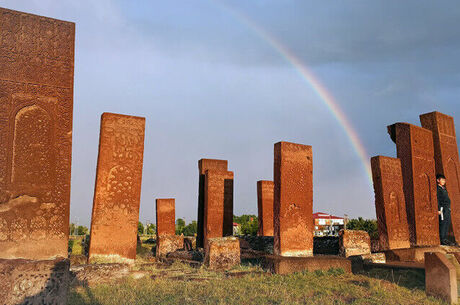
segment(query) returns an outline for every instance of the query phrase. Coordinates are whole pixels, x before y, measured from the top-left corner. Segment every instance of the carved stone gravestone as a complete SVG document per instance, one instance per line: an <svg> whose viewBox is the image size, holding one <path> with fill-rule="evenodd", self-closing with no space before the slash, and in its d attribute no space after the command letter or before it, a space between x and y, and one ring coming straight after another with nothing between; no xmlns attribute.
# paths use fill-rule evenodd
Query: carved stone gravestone
<svg viewBox="0 0 460 305"><path fill-rule="evenodd" d="M102 261L125 262L133 262L136 256L137 233L142 175L144 142L145 118L111 113L103 113L101 120L99 152L97 167L95 191L92 215L89 257L90 262Z"/></svg>
<svg viewBox="0 0 460 305"><path fill-rule="evenodd" d="M264 181L262 180L257 182L258 214L259 227L258 234L260 236L274 236L273 224L274 226L273 209L274 187L274 181Z"/></svg>
<svg viewBox="0 0 460 305"><path fill-rule="evenodd" d="M275 144L274 149L274 254L282 256L313 256L313 212L312 208L313 202L313 176L312 147L304 145L286 142L280 142Z"/></svg>
<svg viewBox="0 0 460 305"><path fill-rule="evenodd" d="M381 156L376 156L371 159L372 172L374 185L375 197L375 203L377 218L379 236L380 250L386 250L404 248L410 248L409 233L406 212L405 195L404 197L402 174L401 164L400 159Z"/></svg>

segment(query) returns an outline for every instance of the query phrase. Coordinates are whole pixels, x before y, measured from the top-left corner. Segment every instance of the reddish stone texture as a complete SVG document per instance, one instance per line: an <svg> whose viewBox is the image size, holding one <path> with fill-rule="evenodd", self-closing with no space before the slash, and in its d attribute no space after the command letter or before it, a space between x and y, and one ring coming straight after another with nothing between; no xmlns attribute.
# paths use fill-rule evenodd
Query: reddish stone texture
<svg viewBox="0 0 460 305"><path fill-rule="evenodd" d="M411 244L419 246L439 245L439 223L437 209L438 209L437 200L435 170L434 153L432 132L426 129L406 123L397 123L388 127L388 131L392 139L396 144L398 157L401 161L403 178L403 186L406 203L406 211L409 228L410 240Z"/></svg>
<svg viewBox="0 0 460 305"><path fill-rule="evenodd" d="M175 199L169 198L171 199L156 199L156 213L157 237L163 235L175 235Z"/></svg>
<svg viewBox="0 0 460 305"><path fill-rule="evenodd" d="M75 23L57 20L0 8L0 211L0 258L48 259L59 256L67 257L69 222L73 97L74 46Z"/></svg>
<svg viewBox="0 0 460 305"><path fill-rule="evenodd" d="M227 236L231 236L233 232L233 172L227 172L212 170L207 170L205 174L204 223L204 234L203 238L205 247L206 248L207 239Z"/></svg>
<svg viewBox="0 0 460 305"><path fill-rule="evenodd" d="M313 255L313 212L312 208L313 202L313 176L312 147L299 144L284 142L279 142L274 145L274 254L284 256L309 256Z"/></svg>
<svg viewBox="0 0 460 305"><path fill-rule="evenodd" d="M319 270L327 271L332 268L337 269L341 269L347 273L352 273L352 267L351 260L336 256L320 255L322 256L308 257L290 257L270 256L266 256L266 259L264 263L265 267L273 273L280 274L288 274L305 271L312 272Z"/></svg>
<svg viewBox="0 0 460 305"><path fill-rule="evenodd" d="M67 296L69 287L70 277L69 269L70 264L68 259L59 258L52 260L42 260L6 259L0 259L0 304L10 305L23 304L43 304L56 305L67 304Z"/></svg>
<svg viewBox="0 0 460 305"><path fill-rule="evenodd" d="M165 234L158 236L156 242L156 256L159 257L166 257L168 253L175 252L175 251L184 249L184 236L170 235L163 235Z"/></svg>
<svg viewBox="0 0 460 305"><path fill-rule="evenodd" d="M258 217L259 225L258 236L273 236L274 234L273 225L274 221L273 216L273 209L274 187L274 181L264 181L262 180L257 182L258 209Z"/></svg>
<svg viewBox="0 0 460 305"><path fill-rule="evenodd" d="M198 161L199 175L199 181L198 204L197 231L197 236L196 243L197 247L203 248L204 246L203 242L204 228L204 215L205 181L205 174L206 170L215 170L227 172L228 168L228 160L206 159L201 159Z"/></svg>
<svg viewBox="0 0 460 305"><path fill-rule="evenodd" d="M89 260L108 259L115 261L133 260L136 256L137 227L138 223L143 160L144 140L145 118L111 113L103 113L101 120L101 125L99 151L93 209L92 214L91 231L89 253Z"/></svg>
<svg viewBox="0 0 460 305"><path fill-rule="evenodd" d="M240 253L240 244L238 238L234 237L223 237L219 238L213 238L207 239L205 251L205 257L204 261L206 266L210 269L217 270L221 270L230 269L235 266L240 264L241 260Z"/></svg>
<svg viewBox="0 0 460 305"><path fill-rule="evenodd" d="M366 255L371 253L371 243L369 234L365 231L355 230L341 230L339 233L339 251L341 256L348 257L358 255Z"/></svg>
<svg viewBox="0 0 460 305"><path fill-rule="evenodd" d="M458 300L457 284L457 276L455 266L447 258L445 254L437 252L425 253L425 281L426 293L427 295L441 298L451 304L456 304Z"/></svg>
<svg viewBox="0 0 460 305"><path fill-rule="evenodd" d="M459 173L460 171L459 156L454 121L453 117L437 112L432 112L420 116L421 123L423 127L432 131L434 146L434 154L436 169L436 173L445 175L447 180L447 187L451 201L451 218L453 232L459 242L460 237L460 178Z"/></svg>
<svg viewBox="0 0 460 305"><path fill-rule="evenodd" d="M406 212L405 195L404 197L402 174L401 163L400 159L381 156L376 156L371 159L372 172L374 185L376 214L377 215L380 249L385 250L403 248L409 248L410 246L408 226Z"/></svg>

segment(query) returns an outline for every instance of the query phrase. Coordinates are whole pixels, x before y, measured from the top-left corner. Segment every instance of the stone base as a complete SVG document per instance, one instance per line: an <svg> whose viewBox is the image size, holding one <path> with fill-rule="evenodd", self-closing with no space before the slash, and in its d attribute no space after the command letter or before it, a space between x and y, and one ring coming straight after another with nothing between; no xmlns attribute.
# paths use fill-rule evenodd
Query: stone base
<svg viewBox="0 0 460 305"><path fill-rule="evenodd" d="M0 304L10 305L17 304L44 304L57 305L66 304L70 278L69 269L70 264L68 259L61 259L36 261L20 259L8 260L4 259L0 259Z"/></svg>
<svg viewBox="0 0 460 305"><path fill-rule="evenodd" d="M184 249L184 236L170 235L163 235L157 237L156 253L156 257L166 257L168 253L174 252L178 250Z"/></svg>
<svg viewBox="0 0 460 305"><path fill-rule="evenodd" d="M207 267L214 270L222 270L229 269L236 265L240 264L241 260L240 255L240 246L239 239L235 237L223 237L221 238L213 238L207 239L206 246L205 257L204 262Z"/></svg>
<svg viewBox="0 0 460 305"><path fill-rule="evenodd" d="M362 259L363 259L364 263L378 263L382 264L386 263L386 258L385 253L370 253L372 254L361 255Z"/></svg>
<svg viewBox="0 0 460 305"><path fill-rule="evenodd" d="M290 257L272 256L270 255L265 257L265 268L269 270L273 273L280 274L288 274L296 272L321 270L326 271L332 268L338 268L343 269L346 273L351 273L352 270L351 265L351 261L345 258L334 256L325 256L303 257Z"/></svg>
<svg viewBox="0 0 460 305"><path fill-rule="evenodd" d="M71 285L92 286L92 285L110 282L128 276L130 272L130 266L125 264L91 264L87 265L72 266L70 270L71 270L72 274Z"/></svg>
<svg viewBox="0 0 460 305"><path fill-rule="evenodd" d="M371 253L371 241L369 235L366 231L352 230L341 230L339 233L339 252L341 256L347 257L359 255L366 255Z"/></svg>
<svg viewBox="0 0 460 305"><path fill-rule="evenodd" d="M422 247L402 249L397 249L385 251L386 260L390 262L392 261L407 262L413 262L424 263L424 258L425 252L438 252L446 254L451 253L460 252L460 247L442 246L434 246L432 247Z"/></svg>

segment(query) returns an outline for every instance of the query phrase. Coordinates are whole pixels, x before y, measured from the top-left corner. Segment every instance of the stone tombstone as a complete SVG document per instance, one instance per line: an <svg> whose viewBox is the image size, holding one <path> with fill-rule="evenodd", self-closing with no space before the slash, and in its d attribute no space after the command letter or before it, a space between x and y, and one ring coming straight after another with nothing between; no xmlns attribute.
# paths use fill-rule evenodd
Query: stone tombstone
<svg viewBox="0 0 460 305"><path fill-rule="evenodd" d="M73 23L0 8L0 211L0 258L49 259L56 257L67 257L69 222L72 134L74 56L75 24Z"/></svg>
<svg viewBox="0 0 460 305"><path fill-rule="evenodd" d="M204 231L203 240L205 248L208 239L213 238L229 236L233 236L233 182L234 176L232 171L225 171L207 170L205 173L205 187L204 210Z"/></svg>
<svg viewBox="0 0 460 305"><path fill-rule="evenodd" d="M166 235L175 235L175 199L171 198L167 199L156 199L156 218L157 232L157 236Z"/></svg>
<svg viewBox="0 0 460 305"><path fill-rule="evenodd" d="M404 197L401 163L400 159L381 156L371 157L371 163L375 196L375 203L377 218L379 237L380 250L388 250L402 248L410 248L409 233L406 212L405 195Z"/></svg>
<svg viewBox="0 0 460 305"><path fill-rule="evenodd" d="M258 209L258 217L259 225L258 236L274 236L273 224L274 222L273 213L274 181L266 181L262 180L257 182L257 187Z"/></svg>
<svg viewBox="0 0 460 305"><path fill-rule="evenodd" d="M240 242L237 237L220 237L216 238L211 238L206 241L205 255L204 259L204 263L209 269L214 270L227 270L233 268L241 263L241 259Z"/></svg>
<svg viewBox="0 0 460 305"><path fill-rule="evenodd" d="M23 304L37 304L58 305L67 304L67 298L69 287L70 277L69 266L70 264L68 259L58 258L57 259L47 260L4 259L0 259L0 304L10 305Z"/></svg>
<svg viewBox="0 0 460 305"><path fill-rule="evenodd" d="M203 242L204 228L204 215L205 181L205 174L206 170L217 170L227 172L228 168L228 160L208 159L201 159L198 161L199 175L199 180L198 203L197 231L197 236L196 243L197 247L203 248L204 246Z"/></svg>
<svg viewBox="0 0 460 305"><path fill-rule="evenodd" d="M340 230L339 235L339 254L342 256L347 257L361 255L367 255L371 254L371 240L369 235L366 231L358 230Z"/></svg>
<svg viewBox="0 0 460 305"><path fill-rule="evenodd" d="M313 203L313 174L312 147L304 145L286 142L279 142L274 145L274 254L282 256L300 257L313 255L313 211L312 207Z"/></svg>
<svg viewBox="0 0 460 305"><path fill-rule="evenodd" d="M438 252L427 252L424 254L425 274L425 287L427 295L441 298L449 304L457 304L458 300L457 281L457 274L455 266L452 261L449 261L445 254ZM454 256L455 263L459 264Z"/></svg>
<svg viewBox="0 0 460 305"><path fill-rule="evenodd" d="M422 246L439 245L439 225L435 170L434 151L432 133L430 130L406 123L397 123L388 127L388 131L397 148L397 157L401 160L403 179L403 186L406 203L406 211L409 228L409 232L411 245Z"/></svg>
<svg viewBox="0 0 460 305"><path fill-rule="evenodd" d="M89 262L105 261L132 262L136 256L137 232L139 213L143 161L145 118L111 113L103 113L101 119L99 151L91 226L89 256Z"/></svg>
<svg viewBox="0 0 460 305"><path fill-rule="evenodd" d="M434 152L436 168L436 173L443 174L446 176L447 182L447 187L451 201L451 211L452 227L454 235L457 237L457 242L460 238L460 178L459 173L460 171L459 156L454 121L453 117L437 112L420 115L420 120L423 127L432 131L434 146Z"/></svg>

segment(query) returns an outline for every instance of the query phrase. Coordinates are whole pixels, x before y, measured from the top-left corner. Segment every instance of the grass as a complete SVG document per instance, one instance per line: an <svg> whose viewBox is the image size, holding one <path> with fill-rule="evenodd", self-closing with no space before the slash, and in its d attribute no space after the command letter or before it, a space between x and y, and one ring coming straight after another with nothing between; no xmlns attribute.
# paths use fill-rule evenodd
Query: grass
<svg viewBox="0 0 460 305"><path fill-rule="evenodd" d="M227 277L225 273L214 272L203 268L194 268L180 263L176 263L165 269L157 269L153 267L143 268L150 275L139 279L127 278L115 283L86 287L81 286L72 288L69 301L69 305L143 304L280 304L390 304L445 304L435 298L427 298L423 289L420 289L420 280L415 278L416 283L413 288L402 287L391 281L375 277L385 278L391 276L388 272L379 270L357 275L346 274L340 269L334 269L324 272L306 272L289 275L271 275L265 272L247 274L242 277ZM410 282L414 275L402 272L393 276L401 282ZM256 266L235 267L231 272L252 271L262 271ZM176 277L180 274L189 276L182 280Z"/></svg>

